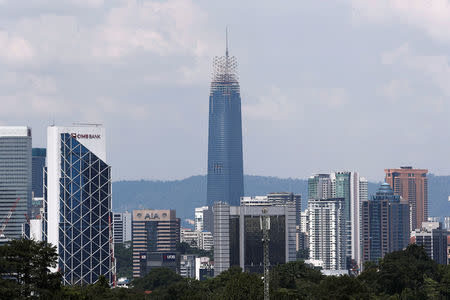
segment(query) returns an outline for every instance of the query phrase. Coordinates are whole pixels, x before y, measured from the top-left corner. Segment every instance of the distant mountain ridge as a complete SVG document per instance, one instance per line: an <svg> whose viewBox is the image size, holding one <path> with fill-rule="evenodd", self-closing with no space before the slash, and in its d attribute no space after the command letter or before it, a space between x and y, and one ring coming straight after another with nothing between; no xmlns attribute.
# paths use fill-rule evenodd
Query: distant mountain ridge
<svg viewBox="0 0 450 300"><path fill-rule="evenodd" d="M194 208L202 206L206 204L206 175L196 175L182 180L164 181L150 181L146 180L132 181L121 181L113 182L113 211L121 212L127 210L147 208L160 209L176 209L179 217L183 219L188 218L193 218L194 212ZM246 196L264 195L271 192L292 192L302 194L302 210L306 209L307 201L307 179L301 179L284 178L248 175L245 175L244 180L244 188ZM450 193L450 176L439 176L429 175L428 179L429 201L429 215L442 217L445 216L450 216L450 204L447 200ZM381 183L379 182L368 182L369 195L373 195L376 191Z"/></svg>

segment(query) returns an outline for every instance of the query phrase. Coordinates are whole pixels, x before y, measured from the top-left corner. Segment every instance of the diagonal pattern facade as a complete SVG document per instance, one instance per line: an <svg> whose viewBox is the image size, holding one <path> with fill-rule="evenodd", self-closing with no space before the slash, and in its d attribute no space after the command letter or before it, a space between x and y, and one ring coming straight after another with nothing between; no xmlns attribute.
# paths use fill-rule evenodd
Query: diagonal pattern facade
<svg viewBox="0 0 450 300"><path fill-rule="evenodd" d="M68 285L83 285L93 283L103 274L109 282L113 282L114 266L112 254L113 252L111 240L110 222L112 217L111 208L111 168L76 139L67 133L61 133L61 142L60 166L61 174L60 178L59 209L59 267L63 275L63 284Z"/></svg>

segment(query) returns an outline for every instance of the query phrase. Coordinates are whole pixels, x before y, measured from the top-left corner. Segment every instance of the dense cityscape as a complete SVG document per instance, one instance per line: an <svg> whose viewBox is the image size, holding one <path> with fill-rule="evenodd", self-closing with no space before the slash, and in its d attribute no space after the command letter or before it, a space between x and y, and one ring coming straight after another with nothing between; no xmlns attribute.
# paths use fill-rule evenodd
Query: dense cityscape
<svg viewBox="0 0 450 300"><path fill-rule="evenodd" d="M241 109L241 89L238 74L238 59L230 54L227 30L224 55L213 58L209 100L207 148L206 202L192 210L189 218L180 218L180 207L172 207L161 201L158 205L136 207L129 211L116 210L109 150L106 143L108 128L102 124L80 123L53 124L47 127L45 148L33 147L33 135L37 132L23 120L23 126L11 126L2 122L0 129L0 299L450 299L450 216L434 216L429 213L429 171L426 166L406 165L385 165L376 170L385 180L377 184L376 192L370 193L368 180L356 170L332 170L311 174L307 181L307 194L301 194L292 190L275 190L251 196L245 189L243 139L246 140Z"/></svg>

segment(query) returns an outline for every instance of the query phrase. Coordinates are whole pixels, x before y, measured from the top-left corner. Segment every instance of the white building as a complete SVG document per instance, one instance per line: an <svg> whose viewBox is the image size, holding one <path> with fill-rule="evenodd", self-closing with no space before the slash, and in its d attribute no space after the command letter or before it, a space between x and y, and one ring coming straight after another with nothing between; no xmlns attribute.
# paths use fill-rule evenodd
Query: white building
<svg viewBox="0 0 450 300"><path fill-rule="evenodd" d="M210 232L204 231L199 231L186 228L182 228L180 231L180 241L188 243L191 247L193 247L204 250L209 251L213 248L214 241L213 236Z"/></svg>
<svg viewBox="0 0 450 300"><path fill-rule="evenodd" d="M58 257L58 265L55 269L59 269L63 275L63 284L68 285L77 284L81 285L95 283L99 276L103 275L112 283L114 265L113 260L111 196L111 167L107 164L105 130L101 125L84 125L67 127L49 126L47 132L47 197L44 204L44 235L49 243L56 246Z"/></svg>
<svg viewBox="0 0 450 300"><path fill-rule="evenodd" d="M208 206L205 206L201 207L195 208L195 214L194 225L194 229L197 231L202 231L205 229L204 224L204 212L208 210Z"/></svg>
<svg viewBox="0 0 450 300"><path fill-rule="evenodd" d="M346 269L346 230L342 198L331 198L329 199L310 199L308 203L309 233L309 258L311 262L320 261L321 263L317 265L322 267L326 270L342 270Z"/></svg>
<svg viewBox="0 0 450 300"><path fill-rule="evenodd" d="M113 216L114 223L113 226L114 239L114 243L122 243L126 242L131 241L132 237L132 216L130 212L125 212L123 213L114 213Z"/></svg>
<svg viewBox="0 0 450 300"><path fill-rule="evenodd" d="M343 210L346 223L346 254L353 259L356 263L361 264L361 218L360 214L362 201L368 200L368 182L364 177L360 177L357 172L352 172L345 171L313 175L308 180L308 199L344 198Z"/></svg>

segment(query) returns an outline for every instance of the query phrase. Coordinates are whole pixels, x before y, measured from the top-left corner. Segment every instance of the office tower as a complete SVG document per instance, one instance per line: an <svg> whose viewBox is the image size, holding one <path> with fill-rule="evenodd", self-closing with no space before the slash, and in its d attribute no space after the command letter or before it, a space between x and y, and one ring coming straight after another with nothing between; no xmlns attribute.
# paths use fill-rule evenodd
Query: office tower
<svg viewBox="0 0 450 300"><path fill-rule="evenodd" d="M43 194L47 196L44 200L44 227L47 231L46 240L57 248L58 264L57 268L62 272L64 285L82 285L95 283L100 275L104 275L111 284L115 281L112 235L111 188L111 168L106 159L106 144L105 129L99 125L82 125L69 127L49 126L47 132L47 190Z"/></svg>
<svg viewBox="0 0 450 300"><path fill-rule="evenodd" d="M269 260L271 266L296 260L296 255L295 202L289 202L281 204L271 203L264 203L251 205L243 204L240 206L231 206L227 203L223 202L217 202L214 206L214 224L215 228L214 241L214 275L216 276L227 269L232 266L239 266L245 271L252 272L263 273L263 256L262 235L260 220L265 213L270 217L270 228L269 235L270 239L269 248Z"/></svg>
<svg viewBox="0 0 450 300"><path fill-rule="evenodd" d="M30 217L32 202L32 175L31 150L32 140L31 129L27 127L20 127L0 126L0 228L6 223L5 231L0 232L0 243L8 241L10 239L17 239L22 237L22 234L25 229L26 219L26 215ZM12 209L12 215L7 221L7 217Z"/></svg>
<svg viewBox="0 0 450 300"><path fill-rule="evenodd" d="M207 168L207 205L211 207L217 201L222 201L232 205L239 206L240 197L244 195L243 172L242 137L241 118L241 103L240 90L237 73L237 63L236 58L228 55L228 46L224 57L215 57L213 63L213 71L209 101L208 163Z"/></svg>
<svg viewBox="0 0 450 300"><path fill-rule="evenodd" d="M295 204L296 218L296 225L300 227L301 220L300 222L301 214L301 195L287 192L280 192L278 193L271 193L267 194L267 199L268 197L269 202L278 203L294 202Z"/></svg>
<svg viewBox="0 0 450 300"><path fill-rule="evenodd" d="M122 243L126 242L131 241L132 235L132 220L131 213L127 212L123 212L125 213L113 213L113 227L114 239L114 243Z"/></svg>
<svg viewBox="0 0 450 300"><path fill-rule="evenodd" d="M377 263L379 259L384 257L388 253L404 249L408 245L410 233L409 228L409 206L408 201L395 194L388 183L383 183L371 200L365 200L361 202L362 210L361 214L362 218L362 258L363 262L372 261Z"/></svg>
<svg viewBox="0 0 450 300"><path fill-rule="evenodd" d="M450 232L442 228L442 223L436 222L422 222L422 227L412 232L412 236L411 240L418 245L423 246L429 257L436 261L437 263L442 264L448 264L448 253L447 255L448 247L448 237L450 234Z"/></svg>
<svg viewBox="0 0 450 300"><path fill-rule="evenodd" d="M317 199L340 198L344 198L343 207L343 211L345 220L346 234L346 254L349 260L351 258L355 263L360 264L361 260L361 245L360 238L361 234L360 223L360 205L362 200L367 200L368 194L368 183L366 179L362 177L356 172L342 171L344 172L336 172L329 174L318 174L311 176L308 180L308 199Z"/></svg>
<svg viewBox="0 0 450 300"><path fill-rule="evenodd" d="M204 212L208 210L208 206L205 206L201 207L195 208L194 227L195 230L198 231L202 231L205 229L204 226Z"/></svg>
<svg viewBox="0 0 450 300"><path fill-rule="evenodd" d="M158 252L163 253L170 253L176 250L176 245L180 240L180 219L176 217L176 210L152 210L142 209L140 210L133 210L132 233L133 255L133 277L139 277L143 275L141 272L141 264L142 256L147 256L148 253Z"/></svg>
<svg viewBox="0 0 450 300"><path fill-rule="evenodd" d="M427 221L428 217L428 187L427 174L428 170L424 169L413 169L410 165L399 169L385 169L386 176L385 179L387 183L389 183L395 194L402 196L402 198L408 200L410 206L411 212L410 232L421 227L422 222Z"/></svg>
<svg viewBox="0 0 450 300"><path fill-rule="evenodd" d="M43 198L43 175L45 166L46 158L46 148L32 148L32 190L34 198Z"/></svg>
<svg viewBox="0 0 450 300"><path fill-rule="evenodd" d="M346 222L344 212L344 198L330 198L328 199L309 199L308 203L309 235L309 258L312 263L323 268L325 270L346 270Z"/></svg>

